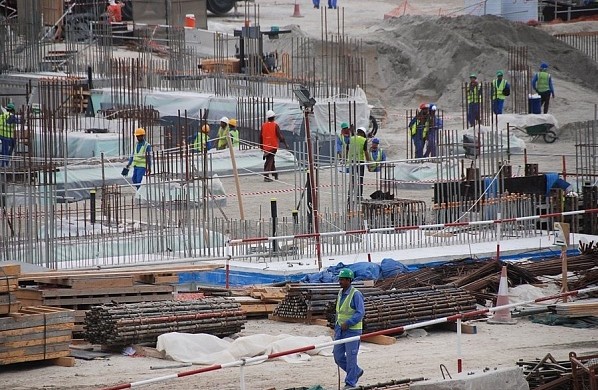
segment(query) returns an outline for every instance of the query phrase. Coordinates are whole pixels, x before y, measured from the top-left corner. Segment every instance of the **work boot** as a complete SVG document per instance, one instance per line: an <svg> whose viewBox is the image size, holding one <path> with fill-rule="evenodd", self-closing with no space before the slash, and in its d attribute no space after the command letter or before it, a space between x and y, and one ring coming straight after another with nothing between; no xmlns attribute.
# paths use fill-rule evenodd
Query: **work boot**
<svg viewBox="0 0 598 390"><path fill-rule="evenodd" d="M276 173L273 174L274 180L278 180L278 174Z"/></svg>
<svg viewBox="0 0 598 390"><path fill-rule="evenodd" d="M264 182L272 182L272 179L268 176L270 175L264 175Z"/></svg>

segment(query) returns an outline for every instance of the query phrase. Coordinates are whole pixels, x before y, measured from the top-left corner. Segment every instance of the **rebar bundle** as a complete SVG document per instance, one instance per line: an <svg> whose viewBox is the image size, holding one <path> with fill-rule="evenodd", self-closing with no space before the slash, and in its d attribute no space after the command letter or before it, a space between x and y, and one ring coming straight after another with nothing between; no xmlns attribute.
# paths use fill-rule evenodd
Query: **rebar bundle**
<svg viewBox="0 0 598 390"><path fill-rule="evenodd" d="M242 330L246 321L245 315L242 311L239 303L223 298L209 298L199 301L173 301L131 304L104 305L93 307L86 315L85 322L86 328L85 337L90 343L114 346L120 346L133 343L148 342L154 342L160 334L169 332L206 333L221 337L229 336Z"/></svg>

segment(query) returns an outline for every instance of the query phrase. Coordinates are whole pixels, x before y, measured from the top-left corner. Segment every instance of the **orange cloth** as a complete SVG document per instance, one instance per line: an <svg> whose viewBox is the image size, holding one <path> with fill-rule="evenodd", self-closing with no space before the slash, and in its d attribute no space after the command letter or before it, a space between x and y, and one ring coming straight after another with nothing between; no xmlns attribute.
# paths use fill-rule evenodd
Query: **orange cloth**
<svg viewBox="0 0 598 390"><path fill-rule="evenodd" d="M109 16L109 21L112 22L122 22L122 7L125 5L121 3L115 3L117 4L112 4L107 7L107 12Z"/></svg>

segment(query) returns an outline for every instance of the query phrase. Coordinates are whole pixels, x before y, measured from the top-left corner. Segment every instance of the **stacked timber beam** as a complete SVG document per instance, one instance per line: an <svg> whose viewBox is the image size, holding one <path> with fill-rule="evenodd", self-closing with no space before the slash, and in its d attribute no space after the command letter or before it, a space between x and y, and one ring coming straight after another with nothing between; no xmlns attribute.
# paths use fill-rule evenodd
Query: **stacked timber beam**
<svg viewBox="0 0 598 390"><path fill-rule="evenodd" d="M74 314L72 310L47 307L25 307L18 312L0 318L0 365L4 365L24 362L65 358L70 354L69 346L72 339L72 329L74 325Z"/></svg>
<svg viewBox="0 0 598 390"><path fill-rule="evenodd" d="M18 277L20 273L20 265L2 265L0 268L0 315L4 315L17 312L21 305L17 297L16 292L18 288Z"/></svg>
<svg viewBox="0 0 598 390"><path fill-rule="evenodd" d="M22 274L19 278L19 283L25 288L20 288L16 293L19 300L25 305L36 306L40 305L67 308L75 310L75 324L74 333L81 334L84 330L84 324L85 314L92 306L111 303L132 303L168 301L173 299L174 285L178 283L178 273L211 270L218 267L209 265L187 266L150 267L142 266L131 268L96 270L51 271L47 272Z"/></svg>
<svg viewBox="0 0 598 390"><path fill-rule="evenodd" d="M221 337L229 336L242 330L246 322L246 315L242 312L239 304L227 298L207 298L200 301L172 301L145 303L103 305L94 307L88 311L85 320L85 338L92 343L110 346L121 346L134 343L155 342L158 336L166 332L206 333Z"/></svg>

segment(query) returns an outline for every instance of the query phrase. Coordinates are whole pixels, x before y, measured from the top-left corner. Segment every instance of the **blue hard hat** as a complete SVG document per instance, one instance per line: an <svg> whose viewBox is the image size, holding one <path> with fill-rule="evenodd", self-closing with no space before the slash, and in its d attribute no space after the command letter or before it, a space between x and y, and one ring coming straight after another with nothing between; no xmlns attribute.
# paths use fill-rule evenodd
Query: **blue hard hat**
<svg viewBox="0 0 598 390"><path fill-rule="evenodd" d="M381 141L377 138L373 138L372 141L373 144L379 144L380 142Z"/></svg>
<svg viewBox="0 0 598 390"><path fill-rule="evenodd" d="M548 64L546 62L542 62L540 66L541 69L546 69L548 68Z"/></svg>

